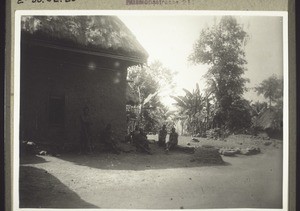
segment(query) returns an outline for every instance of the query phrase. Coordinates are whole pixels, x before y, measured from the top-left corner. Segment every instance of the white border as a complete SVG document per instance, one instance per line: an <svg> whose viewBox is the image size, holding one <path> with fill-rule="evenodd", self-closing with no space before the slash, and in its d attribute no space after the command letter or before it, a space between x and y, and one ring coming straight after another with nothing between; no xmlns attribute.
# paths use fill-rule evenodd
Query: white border
<svg viewBox="0 0 300 211"><path fill-rule="evenodd" d="M198 16L220 16L224 15L241 16L265 16L282 17L287 18L287 12L279 11L227 11L209 10L211 11L203 10L205 11L197 10L17 10L14 15L40 15L45 16L58 15L62 16L79 15L91 16L89 15L112 15L119 16L123 15L134 16L143 16L147 15L151 16L155 15L164 16L176 16L180 15L191 16L195 15Z"/></svg>
<svg viewBox="0 0 300 211"><path fill-rule="evenodd" d="M20 48L21 16L24 15L54 15L66 16L75 15L109 15L146 16L176 16L180 15L191 16L219 16L223 15L244 16L264 16L283 17L283 58L284 92L283 123L284 127L283 134L283 190L282 194L283 198L282 201L283 209L205 209L210 211L225 210L258 211L261 210L265 211L268 210L288 210L288 172L289 168L288 164L289 140L289 116L288 102L289 98L288 85L288 79L289 75L288 66L288 12L278 11L217 11L185 10L160 10L158 11L152 10L78 10L17 10L15 13L14 34L15 32L14 53L14 70L13 87L12 91L14 112L12 116L13 118L13 138L12 142L13 150L13 167L12 178L13 176L12 210L29 210L36 211L45 210L49 211L53 210L57 211L66 209L24 209L19 208L19 166L20 162L19 153L19 124L20 92ZM104 209L87 209L93 211ZM67 209L77 211L82 209ZM113 211L118 209L109 209Z"/></svg>

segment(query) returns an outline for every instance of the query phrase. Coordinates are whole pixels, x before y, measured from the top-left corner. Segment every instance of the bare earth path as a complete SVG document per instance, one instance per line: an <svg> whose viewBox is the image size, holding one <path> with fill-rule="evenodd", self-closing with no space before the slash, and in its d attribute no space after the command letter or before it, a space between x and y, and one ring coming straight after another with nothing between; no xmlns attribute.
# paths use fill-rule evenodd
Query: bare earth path
<svg viewBox="0 0 300 211"><path fill-rule="evenodd" d="M107 154L83 155L68 154L57 157L48 156L28 157L22 161L20 175L20 207L49 207L72 208L123 208L127 209L148 208L154 209L159 208L163 209L224 208L282 208L282 147L265 146L261 154L249 156L223 157L227 165L205 165L190 161L191 154L177 153L171 152L168 156L160 149L155 149L154 155L146 155L138 153L124 153L120 155Z"/></svg>

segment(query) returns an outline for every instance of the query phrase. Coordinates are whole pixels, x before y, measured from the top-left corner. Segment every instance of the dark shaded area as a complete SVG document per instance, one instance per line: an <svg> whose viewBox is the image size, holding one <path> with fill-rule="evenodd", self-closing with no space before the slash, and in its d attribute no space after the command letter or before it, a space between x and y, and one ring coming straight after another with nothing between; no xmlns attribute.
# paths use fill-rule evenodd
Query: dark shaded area
<svg viewBox="0 0 300 211"><path fill-rule="evenodd" d="M64 97L56 97L50 96L49 101L49 124L53 126L64 126L64 122L65 112L64 110L65 106L65 101Z"/></svg>
<svg viewBox="0 0 300 211"><path fill-rule="evenodd" d="M33 155L23 155L25 156L20 156L20 164L33 164L46 163L47 161L43 158L41 156Z"/></svg>
<svg viewBox="0 0 300 211"><path fill-rule="evenodd" d="M151 152L154 154L150 155L142 152L137 152L123 153L119 155L107 152L96 152L90 155L80 155L72 153L63 154L58 158L67 161L72 162L77 165L87 166L93 168L101 169L118 170L131 170L140 171L154 169L163 169L186 168L204 166L218 166L231 165L227 163L216 164L207 162L203 162L198 158L197 153L197 149L195 154L178 149L171 151L167 154L164 149L159 147L155 144L150 144Z"/></svg>
<svg viewBox="0 0 300 211"><path fill-rule="evenodd" d="M80 123L79 118L83 107L88 106L92 117L92 122L91 131L96 141L98 134L108 122L112 123L116 131L116 138L121 139L126 135L126 115L125 106L126 98L125 94L126 84L126 73L127 67L136 64L129 61L119 61L118 59L96 55L91 55L87 52L81 52L57 49L44 46L37 46L27 42L22 37L21 44L21 61L20 102L20 140L56 145L69 144L79 145L80 129ZM113 82L118 79L118 84ZM115 68L115 64L120 65Z"/></svg>
<svg viewBox="0 0 300 211"><path fill-rule="evenodd" d="M50 174L46 171L36 168L27 166L21 166L20 169L20 206L22 208L97 208L96 206L86 202L79 197L76 193L60 182L57 178Z"/></svg>
<svg viewBox="0 0 300 211"><path fill-rule="evenodd" d="M283 129L278 130L276 129L267 129L266 132L270 138L279 140L283 140Z"/></svg>

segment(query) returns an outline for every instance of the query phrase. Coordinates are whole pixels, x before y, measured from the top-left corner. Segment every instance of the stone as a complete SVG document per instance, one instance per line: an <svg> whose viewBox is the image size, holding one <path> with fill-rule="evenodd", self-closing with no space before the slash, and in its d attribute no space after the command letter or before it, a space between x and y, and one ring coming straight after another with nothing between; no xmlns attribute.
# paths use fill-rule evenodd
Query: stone
<svg viewBox="0 0 300 211"><path fill-rule="evenodd" d="M201 142L196 138L192 138L192 141L197 142Z"/></svg>

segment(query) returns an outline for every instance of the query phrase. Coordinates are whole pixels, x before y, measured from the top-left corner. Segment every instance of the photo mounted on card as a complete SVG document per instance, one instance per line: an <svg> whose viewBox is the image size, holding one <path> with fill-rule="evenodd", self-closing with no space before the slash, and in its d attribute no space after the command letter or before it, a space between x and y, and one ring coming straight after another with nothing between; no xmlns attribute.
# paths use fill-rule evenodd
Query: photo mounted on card
<svg viewBox="0 0 300 211"><path fill-rule="evenodd" d="M70 209L212 209L288 210L288 157L289 153L288 88L288 41L287 12L275 12L174 10L17 10L15 14L14 61L14 125L13 158L14 164L13 185L13 206L15 210L38 209L46 210Z"/></svg>

